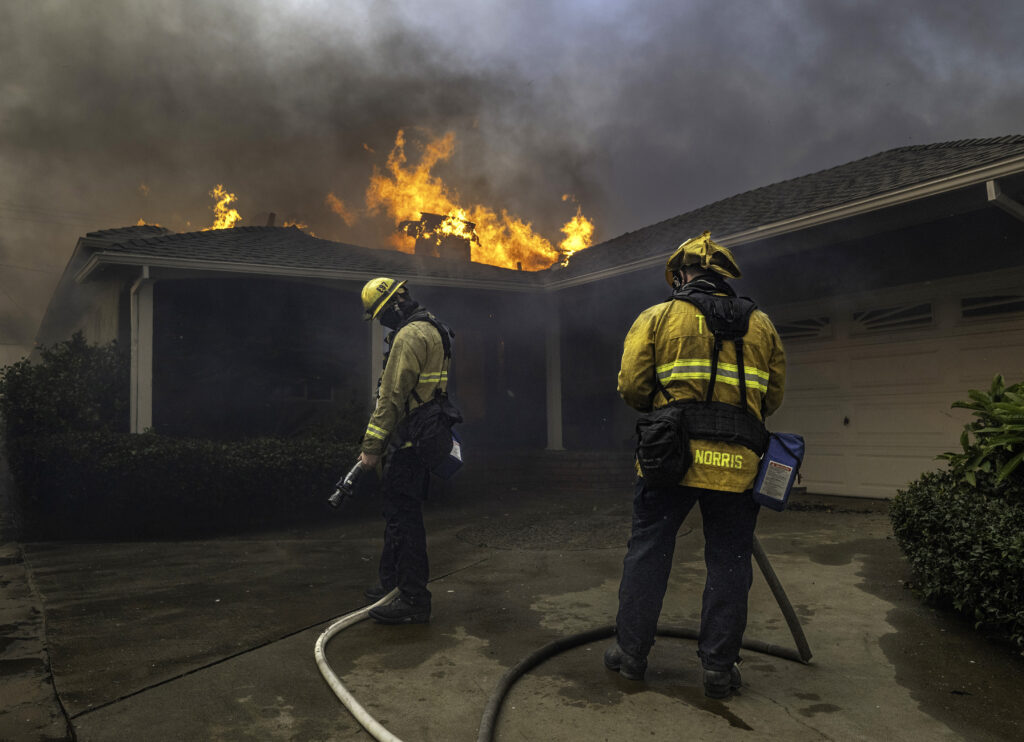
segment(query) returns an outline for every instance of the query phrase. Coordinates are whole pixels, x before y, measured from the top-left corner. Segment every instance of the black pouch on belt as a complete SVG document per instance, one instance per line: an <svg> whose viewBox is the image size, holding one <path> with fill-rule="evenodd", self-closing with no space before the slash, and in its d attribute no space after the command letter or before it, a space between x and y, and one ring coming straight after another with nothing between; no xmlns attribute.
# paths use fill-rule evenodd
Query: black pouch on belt
<svg viewBox="0 0 1024 742"><path fill-rule="evenodd" d="M637 463L645 480L654 487L663 487L676 485L682 480L692 463L689 439L684 423L683 408L677 404L672 404L641 415L636 424L637 443L636 452Z"/></svg>
<svg viewBox="0 0 1024 742"><path fill-rule="evenodd" d="M462 415L445 394L436 396L412 410L406 419L406 436L413 444L414 448L426 466L431 469L445 461L453 446L452 425L462 421Z"/></svg>

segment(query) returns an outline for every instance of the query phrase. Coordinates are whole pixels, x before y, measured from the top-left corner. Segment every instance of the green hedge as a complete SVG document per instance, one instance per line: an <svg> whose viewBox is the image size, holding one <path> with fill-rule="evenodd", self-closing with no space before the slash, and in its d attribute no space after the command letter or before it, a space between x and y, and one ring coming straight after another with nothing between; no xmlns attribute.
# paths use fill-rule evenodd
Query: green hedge
<svg viewBox="0 0 1024 742"><path fill-rule="evenodd" d="M252 439L235 442L172 438L151 434L133 435L102 432L70 432L20 440L13 450L12 469L22 497L22 516L32 536L55 538L142 538L190 536L247 530L255 527L291 524L331 515L326 500L335 482L357 457L357 446L310 439Z"/></svg>
<svg viewBox="0 0 1024 742"><path fill-rule="evenodd" d="M976 627L1007 637L1020 647L1024 647L1024 467L1019 466L1024 443L1020 412L1022 384L1006 387L998 376L989 392L970 391L972 402L956 402L954 406L973 410L977 419L965 426L961 452L942 455L950 462L948 470L926 473L899 492L891 504L890 515L895 535L914 571L917 589L929 601L950 606L970 618Z"/></svg>
<svg viewBox="0 0 1024 742"><path fill-rule="evenodd" d="M128 358L116 343L92 347L78 333L69 340L41 351L38 361L20 361L0 371L0 401L7 458L17 490L15 494L20 517L30 536L38 538L181 537L294 523L331 515L326 500L338 479L358 456L357 444L341 442L327 430L315 431L303 438L251 438L232 442L128 433Z"/></svg>

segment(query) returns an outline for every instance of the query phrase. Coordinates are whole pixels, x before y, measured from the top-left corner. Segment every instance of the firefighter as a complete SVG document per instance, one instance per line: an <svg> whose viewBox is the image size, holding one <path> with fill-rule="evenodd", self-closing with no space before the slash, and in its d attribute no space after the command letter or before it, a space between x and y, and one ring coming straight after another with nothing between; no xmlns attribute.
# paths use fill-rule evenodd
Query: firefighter
<svg viewBox="0 0 1024 742"><path fill-rule="evenodd" d="M605 666L631 680L643 679L669 577L677 532L693 505L699 503L703 524L707 576L703 594L698 650L706 696L723 699L740 686L739 651L746 625L748 592L752 581L752 545L759 505L754 502L751 490L763 450L764 418L780 408L784 393L785 357L781 341L772 321L748 299L738 298L726 280L742 275L732 253L705 234L682 243L666 263L665 278L674 289L671 299L642 311L625 337L617 390L625 402L642 414L677 401L686 412L683 428L690 426L689 445L693 462L677 484L659 485L646 482L639 469L634 498L632 526L620 584L615 643L604 653ZM742 342L716 342L712 329L723 314L735 321L746 311L746 331L736 330ZM737 356L741 356L743 369L738 369Z"/></svg>
<svg viewBox="0 0 1024 742"><path fill-rule="evenodd" d="M412 299L405 284L387 276L367 281L361 293L365 321L377 320L392 331L388 336L383 371L378 383L376 405L367 425L361 444L360 463L371 469L383 464L380 492L385 523L384 544L380 559L378 583L364 592L369 600L378 600L397 586L399 593L395 599L370 611L369 615L378 622L390 624L427 623L431 613L431 594L427 587L429 571L422 503L427 494L430 472L408 438L406 423L409 413L447 390L451 330Z"/></svg>

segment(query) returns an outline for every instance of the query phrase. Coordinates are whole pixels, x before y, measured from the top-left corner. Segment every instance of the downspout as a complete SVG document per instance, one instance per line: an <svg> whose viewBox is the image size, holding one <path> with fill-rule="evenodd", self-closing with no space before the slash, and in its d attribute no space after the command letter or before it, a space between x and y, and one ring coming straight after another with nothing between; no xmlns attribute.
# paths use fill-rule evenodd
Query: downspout
<svg viewBox="0 0 1024 742"><path fill-rule="evenodd" d="M986 185L987 197L989 202L1000 208L1021 221L1024 221L1024 204L1019 203L1002 192L996 180L987 180Z"/></svg>
<svg viewBox="0 0 1024 742"><path fill-rule="evenodd" d="M140 277L133 283L130 294L131 336L130 406L131 433L141 433L152 427L153 357L153 318L154 314L153 293L153 282L147 265L143 265Z"/></svg>
<svg viewBox="0 0 1024 742"><path fill-rule="evenodd" d="M545 328L546 344L546 395L547 429L547 451L565 451L563 444L562 377L561 348L561 326L560 303L557 293L547 296L549 320Z"/></svg>

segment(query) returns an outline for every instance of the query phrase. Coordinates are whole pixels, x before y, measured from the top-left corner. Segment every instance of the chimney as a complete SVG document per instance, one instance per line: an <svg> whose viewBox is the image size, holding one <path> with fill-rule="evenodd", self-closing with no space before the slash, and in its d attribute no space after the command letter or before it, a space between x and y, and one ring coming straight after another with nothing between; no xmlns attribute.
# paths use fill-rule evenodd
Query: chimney
<svg viewBox="0 0 1024 742"><path fill-rule="evenodd" d="M407 221L399 223L398 230L416 238L414 254L471 263L471 243L479 241L475 232L475 224L462 220L457 220L437 214L421 212L421 219L417 221ZM452 234L439 231L446 221L459 225L461 234Z"/></svg>

